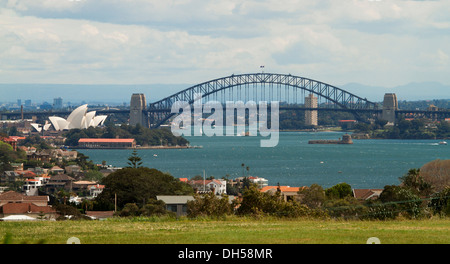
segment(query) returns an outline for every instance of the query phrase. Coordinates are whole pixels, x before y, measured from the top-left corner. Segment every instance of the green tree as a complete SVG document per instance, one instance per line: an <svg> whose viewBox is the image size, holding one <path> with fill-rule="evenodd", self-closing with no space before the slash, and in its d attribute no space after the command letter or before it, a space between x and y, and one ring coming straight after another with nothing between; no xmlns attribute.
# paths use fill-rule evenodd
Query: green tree
<svg viewBox="0 0 450 264"><path fill-rule="evenodd" d="M129 162L127 162L130 167L133 168L137 168L141 166L139 165L142 165L141 159L138 155L137 150L133 150L133 151L130 157L128 158Z"/></svg>
<svg viewBox="0 0 450 264"><path fill-rule="evenodd" d="M229 201L228 196L217 197L213 192L202 195L195 195L195 200L188 202L188 217L208 216L213 217L220 217L232 214L233 212L233 205Z"/></svg>
<svg viewBox="0 0 450 264"><path fill-rule="evenodd" d="M85 180L100 182L103 177L103 174L97 170L89 170L85 175Z"/></svg>
<svg viewBox="0 0 450 264"><path fill-rule="evenodd" d="M444 188L441 192L433 194L431 198L432 198L428 206L433 210L433 213L445 216L450 216L450 187Z"/></svg>
<svg viewBox="0 0 450 264"><path fill-rule="evenodd" d="M7 143L0 141L0 173L3 173L4 171L8 171L12 169L12 167L10 163L14 161L14 157L13 157L15 153L12 147L12 146Z"/></svg>
<svg viewBox="0 0 450 264"><path fill-rule="evenodd" d="M418 196L413 193L410 189L399 186L389 185L384 187L383 191L380 195L379 199L383 204L382 208L386 211L386 218L394 218L401 214L403 216L411 218L416 218L422 213L421 206L422 202Z"/></svg>
<svg viewBox="0 0 450 264"><path fill-rule="evenodd" d="M261 192L256 186L252 186L249 188L244 190L244 191L240 205L236 212L239 215L244 215L261 216L266 215L280 217L294 217L307 216L313 214L313 211L309 209L305 206L297 202L293 201L285 201L281 196L279 190L273 194Z"/></svg>
<svg viewBox="0 0 450 264"><path fill-rule="evenodd" d="M121 208L128 203L136 203L140 208L151 199L156 199L156 195L188 195L193 193L193 189L188 184L184 183L170 175L157 170L144 167L139 167L137 168L124 168L113 173L102 179L101 184L105 185L105 189L96 199L97 204L106 209L111 207L114 203L115 195L117 195L117 206Z"/></svg>
<svg viewBox="0 0 450 264"><path fill-rule="evenodd" d="M416 194L423 197L426 197L430 195L432 191L432 187L430 183L426 182L422 176L420 174L420 169L410 169L407 174L399 178L401 181L401 185L411 190Z"/></svg>
<svg viewBox="0 0 450 264"><path fill-rule="evenodd" d="M326 198L325 193L321 185L316 184L312 184L309 188L300 189L299 193L301 201L304 204L310 208L314 209L322 206Z"/></svg>
<svg viewBox="0 0 450 264"><path fill-rule="evenodd" d="M325 193L328 199L342 199L349 196L352 196L352 190L350 185L346 183L340 183L330 188L326 189Z"/></svg>
<svg viewBox="0 0 450 264"><path fill-rule="evenodd" d="M176 214L167 210L166 211L166 206L164 202L160 200L152 199L150 199L140 210L140 214L144 216L155 216L172 215Z"/></svg>
<svg viewBox="0 0 450 264"><path fill-rule="evenodd" d="M139 211L139 207L134 203L126 203L123 208L119 213L119 215L124 217L129 216L138 216Z"/></svg>

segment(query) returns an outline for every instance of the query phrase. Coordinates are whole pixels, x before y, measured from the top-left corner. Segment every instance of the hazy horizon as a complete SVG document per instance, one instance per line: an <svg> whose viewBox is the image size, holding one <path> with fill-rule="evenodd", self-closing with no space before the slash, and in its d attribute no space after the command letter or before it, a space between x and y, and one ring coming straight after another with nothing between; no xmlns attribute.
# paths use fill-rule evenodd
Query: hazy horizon
<svg viewBox="0 0 450 264"><path fill-rule="evenodd" d="M97 102L120 104L125 103L129 104L132 93L145 93L148 102L156 101L180 91L193 86L193 84L87 84L0 84L0 102L15 102L19 99L23 101L31 99L33 103L40 103L44 102L53 103L53 99L59 97L63 98L63 102L79 103L83 101L88 103ZM381 102L385 93L396 93L399 100L413 101L441 99L450 99L450 86L445 85L435 82L425 82L421 83L411 83L394 87L383 87L371 86L355 83L349 83L338 87L349 92L374 102ZM14 90L13 94L9 89Z"/></svg>

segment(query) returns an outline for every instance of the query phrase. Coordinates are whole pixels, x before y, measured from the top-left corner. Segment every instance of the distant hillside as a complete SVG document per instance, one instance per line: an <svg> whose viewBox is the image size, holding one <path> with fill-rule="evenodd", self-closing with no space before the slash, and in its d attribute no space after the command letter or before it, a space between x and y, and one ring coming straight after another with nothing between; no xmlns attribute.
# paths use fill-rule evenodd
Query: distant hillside
<svg viewBox="0 0 450 264"><path fill-rule="evenodd" d="M408 101L429 100L438 99L450 99L450 86L441 84L437 82L415 82L404 85L390 88L377 86L372 86L355 83L349 83L338 87L361 97L366 98L371 101L378 102L383 101L384 93L396 93L399 101L405 100Z"/></svg>
<svg viewBox="0 0 450 264"><path fill-rule="evenodd" d="M17 99L26 100L31 99L33 103L41 103L45 101L52 104L55 97L63 97L63 103L70 102L74 104L83 102L90 103L114 103L116 104L129 103L131 98L132 93L144 93L148 102L153 102L192 86L192 84L159 84L137 85L94 85L48 84L0 84L0 102L16 102ZM390 88L377 86L373 86L355 83L351 83L339 86L338 87L371 101L378 102L382 101L385 93L396 93L399 100L415 101L419 100L450 99L450 86L435 82L422 82L420 83L411 83L404 85Z"/></svg>

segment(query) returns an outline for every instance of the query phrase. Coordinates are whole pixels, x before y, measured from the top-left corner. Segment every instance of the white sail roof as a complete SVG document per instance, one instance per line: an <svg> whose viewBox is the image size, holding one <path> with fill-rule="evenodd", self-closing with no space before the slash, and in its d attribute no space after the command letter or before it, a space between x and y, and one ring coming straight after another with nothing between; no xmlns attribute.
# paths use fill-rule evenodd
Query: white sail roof
<svg viewBox="0 0 450 264"><path fill-rule="evenodd" d="M87 128L91 126L96 127L103 124L107 116L105 115L99 116L95 116L96 111L87 112L88 108L86 104L77 108L71 112L67 119L55 116L49 117L49 119L55 130L59 131L73 129L83 129ZM44 127L45 130L45 124Z"/></svg>

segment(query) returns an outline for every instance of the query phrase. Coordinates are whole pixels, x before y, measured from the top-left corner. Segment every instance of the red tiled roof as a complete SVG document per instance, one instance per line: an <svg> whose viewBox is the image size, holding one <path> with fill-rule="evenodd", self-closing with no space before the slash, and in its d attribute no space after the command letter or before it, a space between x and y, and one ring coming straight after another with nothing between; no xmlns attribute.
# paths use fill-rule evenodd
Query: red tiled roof
<svg viewBox="0 0 450 264"><path fill-rule="evenodd" d="M203 185L203 184L207 185L211 183L212 182L213 182L217 184L221 184L219 185L223 184L218 180L215 179L211 180L197 180L189 181L188 183L192 185Z"/></svg>
<svg viewBox="0 0 450 264"><path fill-rule="evenodd" d="M80 138L78 142L81 143L131 143L135 141L135 139L125 138L118 139L112 138Z"/></svg>
<svg viewBox="0 0 450 264"><path fill-rule="evenodd" d="M49 200L48 196L29 196L23 195L14 191L8 191L1 194L0 195L0 201L25 201L29 202L36 201L47 201Z"/></svg>
<svg viewBox="0 0 450 264"><path fill-rule="evenodd" d="M3 214L14 214L35 213L41 213L39 212L48 213L52 213L56 212L54 209L49 206L38 206L31 203L8 203L2 206Z"/></svg>
<svg viewBox="0 0 450 264"><path fill-rule="evenodd" d="M384 189L353 189L353 193L355 198L360 199L366 199L371 198L375 195L376 198L383 190Z"/></svg>

